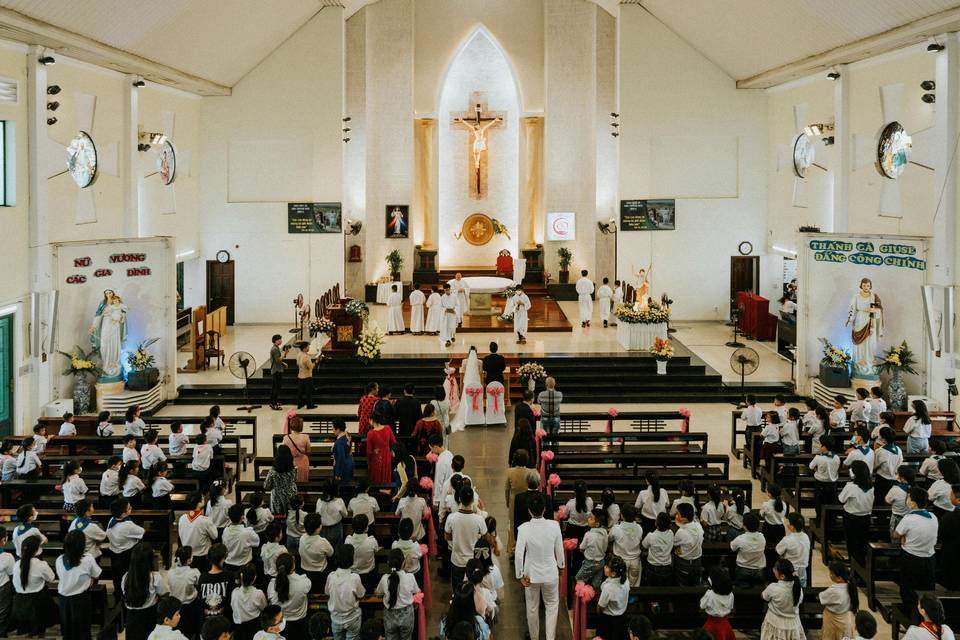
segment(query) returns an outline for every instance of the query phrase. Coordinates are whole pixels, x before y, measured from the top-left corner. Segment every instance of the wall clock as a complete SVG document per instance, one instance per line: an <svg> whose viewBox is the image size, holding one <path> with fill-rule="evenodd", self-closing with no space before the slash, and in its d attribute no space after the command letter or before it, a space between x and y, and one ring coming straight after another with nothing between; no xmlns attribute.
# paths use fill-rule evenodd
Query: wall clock
<svg viewBox="0 0 960 640"><path fill-rule="evenodd" d="M216 257L217 261L221 263L226 263L230 261L231 257L230 253L226 250L221 250L217 252Z"/></svg>
<svg viewBox="0 0 960 640"><path fill-rule="evenodd" d="M738 250L740 254L745 256L751 254L753 250L753 246L751 242L747 241L743 241L738 245Z"/></svg>
<svg viewBox="0 0 960 640"><path fill-rule="evenodd" d="M815 160L815 146L811 141L810 137L804 133L800 133L795 139L793 149L793 167L795 175L800 178L805 178L809 169L813 164Z"/></svg>
<svg viewBox="0 0 960 640"><path fill-rule="evenodd" d="M880 133L877 148L877 167L882 176L894 180L900 177L907 165L912 151L912 139L899 122L893 121L886 125Z"/></svg>
<svg viewBox="0 0 960 640"><path fill-rule="evenodd" d="M165 186L169 186L174 182L176 175L177 162L175 149L170 141L166 140L163 144L158 147L157 163L156 168L161 181Z"/></svg>
<svg viewBox="0 0 960 640"><path fill-rule="evenodd" d="M66 148L67 155L66 162L68 171L75 182L80 188L85 188L93 184L96 180L98 167L98 157L96 147L90 135L84 131L80 131L74 137Z"/></svg>

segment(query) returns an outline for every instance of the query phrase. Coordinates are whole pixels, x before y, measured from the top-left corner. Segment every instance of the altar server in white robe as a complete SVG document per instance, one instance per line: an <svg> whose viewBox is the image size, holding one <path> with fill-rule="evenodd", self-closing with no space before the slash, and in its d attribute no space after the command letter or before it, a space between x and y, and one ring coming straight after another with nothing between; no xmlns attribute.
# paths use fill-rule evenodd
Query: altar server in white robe
<svg viewBox="0 0 960 640"><path fill-rule="evenodd" d="M425 331L427 334L438 335L440 334L443 317L443 311L441 305L441 296L436 287L433 287L426 301L427 316L426 317Z"/></svg>
<svg viewBox="0 0 960 640"><path fill-rule="evenodd" d="M410 331L415 335L422 335L424 332L424 310L425 296L420 289L418 284L414 284L409 297L409 302L411 306L410 327Z"/></svg>
<svg viewBox="0 0 960 640"><path fill-rule="evenodd" d="M599 302L600 318L605 328L608 327L608 323L610 318L611 306L613 291L609 286L609 279L604 276L601 287L597 291L597 295Z"/></svg>
<svg viewBox="0 0 960 640"><path fill-rule="evenodd" d="M517 344L526 344L526 340L525 336L528 330L528 312L531 305L530 300L523 290L521 283L516 286L516 292L511 301L513 305L513 318L514 328L517 335Z"/></svg>
<svg viewBox="0 0 960 640"><path fill-rule="evenodd" d="M612 304L613 309L615 312L617 305L618 305L623 303L624 295L622 284L619 280L615 280L614 293L613 291ZM611 320L611 325L617 325L615 314Z"/></svg>
<svg viewBox="0 0 960 640"><path fill-rule="evenodd" d="M440 300L443 316L441 323L440 340L447 347L451 346L455 337L457 326L457 299L451 294L451 285L447 284L444 287L444 293Z"/></svg>
<svg viewBox="0 0 960 640"><path fill-rule="evenodd" d="M401 334L405 332L405 328L402 310L402 303L403 305L402 295L398 290L398 286L395 284L391 286L391 293L388 297L387 302L388 309L387 334Z"/></svg>
<svg viewBox="0 0 960 640"><path fill-rule="evenodd" d="M448 281L452 294L456 300L457 304L457 323L461 324L463 320L463 316L469 309L469 287L462 279L461 273L457 272L452 280Z"/></svg>
<svg viewBox="0 0 960 640"><path fill-rule="evenodd" d="M593 301L591 296L594 292L594 283L587 277L589 272L585 269L581 271L581 277L576 283L576 291L578 295L579 311L579 315L581 323L581 327L589 327L593 311Z"/></svg>

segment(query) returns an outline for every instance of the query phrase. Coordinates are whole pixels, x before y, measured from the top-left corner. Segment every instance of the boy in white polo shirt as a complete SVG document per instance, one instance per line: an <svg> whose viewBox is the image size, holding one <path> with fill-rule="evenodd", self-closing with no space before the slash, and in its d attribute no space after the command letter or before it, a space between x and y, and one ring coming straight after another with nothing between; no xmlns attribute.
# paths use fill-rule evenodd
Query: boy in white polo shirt
<svg viewBox="0 0 960 640"><path fill-rule="evenodd" d="M899 583L901 599L905 611L912 611L916 606L919 591L927 591L935 589L935 547L937 542L939 525L938 520L926 509L928 500L926 491L920 487L913 487L908 491L907 502L911 510L900 521L895 530L896 536L901 546Z"/></svg>

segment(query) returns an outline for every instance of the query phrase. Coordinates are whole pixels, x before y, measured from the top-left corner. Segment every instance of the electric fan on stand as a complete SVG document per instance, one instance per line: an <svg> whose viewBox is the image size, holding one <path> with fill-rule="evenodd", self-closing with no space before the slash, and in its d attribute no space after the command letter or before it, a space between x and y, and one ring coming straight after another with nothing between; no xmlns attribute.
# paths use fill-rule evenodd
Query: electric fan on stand
<svg viewBox="0 0 960 640"><path fill-rule="evenodd" d="M745 377L754 373L757 369L759 365L759 355L754 349L747 347L742 347L737 349L731 354L730 363L732 370L740 376L740 380L741 400L745 401L746 397L745 390Z"/></svg>
<svg viewBox="0 0 960 640"><path fill-rule="evenodd" d="M239 351L232 354L228 361L228 368L232 375L244 381L244 401L245 405L238 407L238 410L250 413L255 409L259 409L263 405L251 405L249 399L249 380L257 370L257 365L254 358L250 353L243 351Z"/></svg>
<svg viewBox="0 0 960 640"><path fill-rule="evenodd" d="M731 319L733 330L733 339L725 343L726 346L736 348L740 348L745 347L745 344L739 341L738 338L740 334L739 326L739 322L744 313L744 305L740 305L732 310Z"/></svg>

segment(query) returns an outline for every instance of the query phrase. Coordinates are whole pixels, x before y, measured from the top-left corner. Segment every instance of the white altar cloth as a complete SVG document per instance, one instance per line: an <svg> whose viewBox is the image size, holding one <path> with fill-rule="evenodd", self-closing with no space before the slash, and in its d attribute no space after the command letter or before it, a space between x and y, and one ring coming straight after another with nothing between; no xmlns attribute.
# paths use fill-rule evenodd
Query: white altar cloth
<svg viewBox="0 0 960 640"><path fill-rule="evenodd" d="M619 322L617 326L617 338L620 345L626 350L638 350L647 351L652 345L657 337L666 340L668 336L666 323L648 324L650 323L633 323Z"/></svg>
<svg viewBox="0 0 960 640"><path fill-rule="evenodd" d="M515 282L522 282L526 272L526 258L516 258L513 262L514 265L513 278Z"/></svg>
<svg viewBox="0 0 960 640"><path fill-rule="evenodd" d="M385 283L378 283L377 287L376 304L386 304L389 296L392 291L392 287L394 284L398 285L398 291L402 285L400 282L389 282Z"/></svg>
<svg viewBox="0 0 960 640"><path fill-rule="evenodd" d="M506 287L510 286L514 283L511 279L502 277L480 276L471 276L469 277L463 277L462 280L466 285L471 293L484 294L502 293Z"/></svg>

